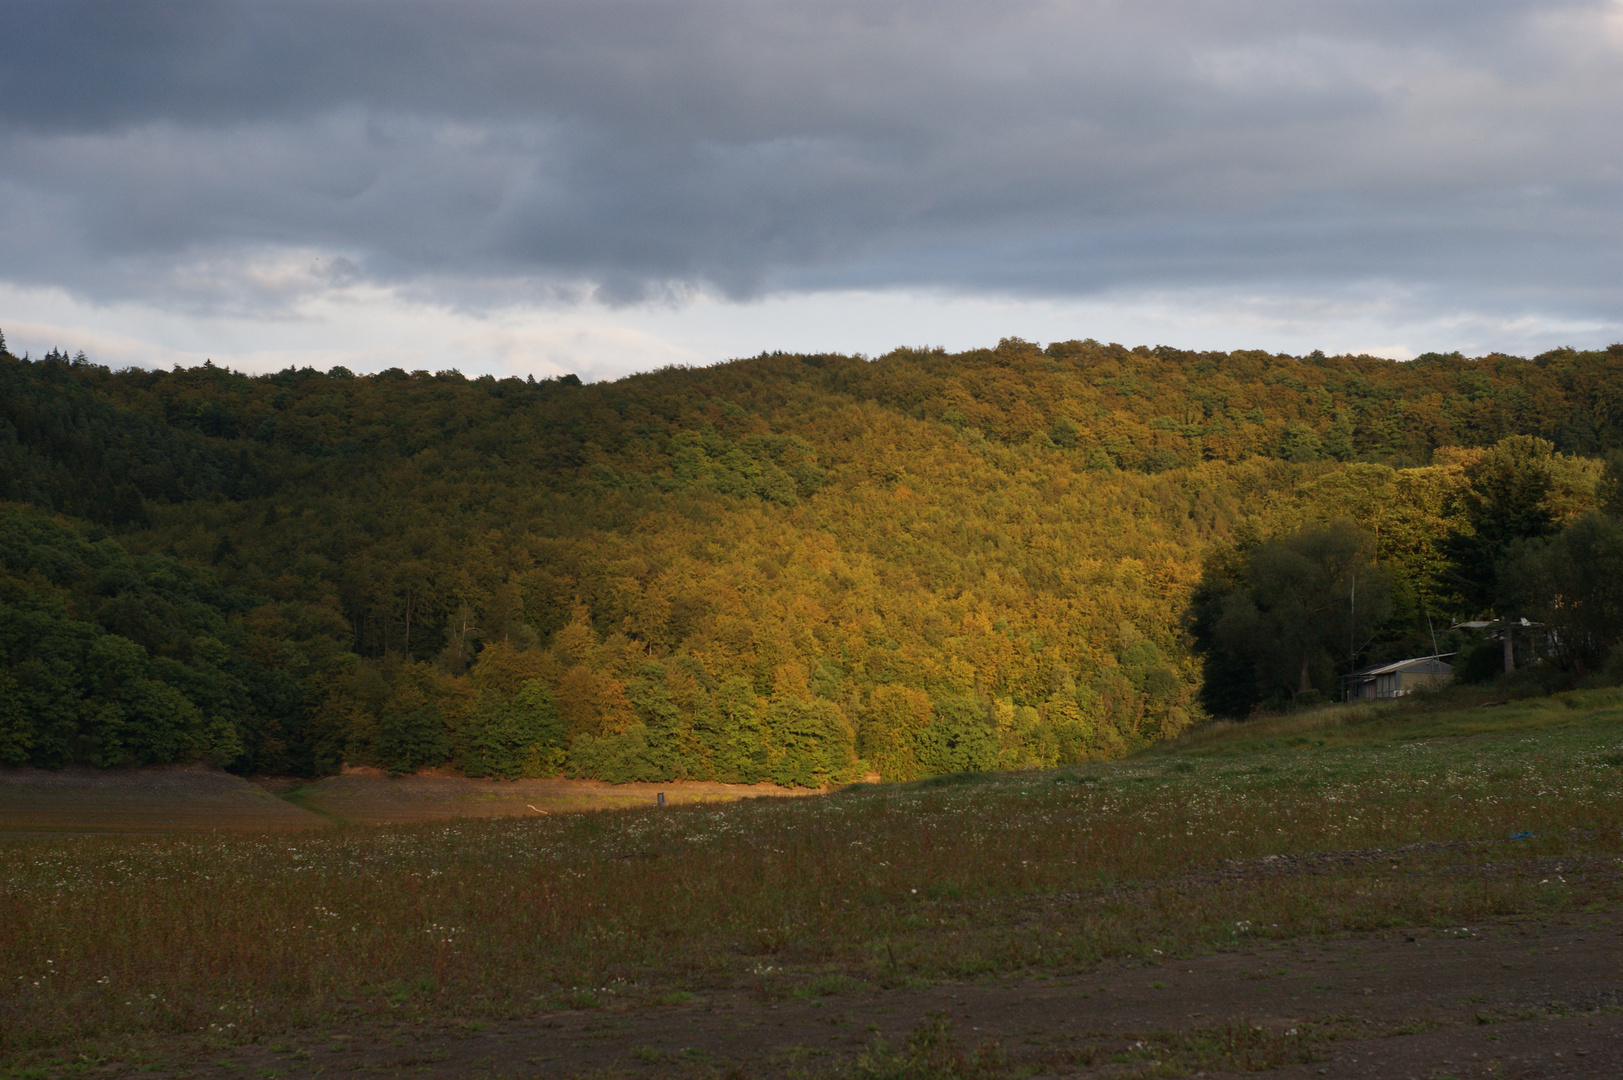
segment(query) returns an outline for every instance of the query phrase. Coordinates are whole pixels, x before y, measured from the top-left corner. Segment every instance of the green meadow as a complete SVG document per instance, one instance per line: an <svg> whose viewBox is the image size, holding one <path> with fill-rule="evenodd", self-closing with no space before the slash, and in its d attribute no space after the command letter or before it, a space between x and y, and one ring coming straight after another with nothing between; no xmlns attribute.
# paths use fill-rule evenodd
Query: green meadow
<svg viewBox="0 0 1623 1080"><path fill-rule="evenodd" d="M1483 705L1478 691L1210 726L1132 758L1046 771L952 775L906 784L857 785L823 796L253 837L80 838L8 842L0 851L0 1058L16 1068L151 1055L270 1038L301 1027L411 1021L483 1021L561 1009L614 1009L675 1002L740 987L766 998L849 994L936 981L1045 978L1113 959L1143 962L1301 935L1333 935L1400 926L1452 927L1515 916L1616 908L1623 857L1623 691L1606 688Z"/></svg>

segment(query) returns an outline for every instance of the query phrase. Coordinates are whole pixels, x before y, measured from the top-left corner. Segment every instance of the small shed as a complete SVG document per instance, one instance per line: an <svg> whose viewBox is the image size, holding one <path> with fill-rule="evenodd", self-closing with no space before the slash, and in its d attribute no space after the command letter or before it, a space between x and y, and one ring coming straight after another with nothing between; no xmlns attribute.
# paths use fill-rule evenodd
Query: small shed
<svg viewBox="0 0 1623 1080"><path fill-rule="evenodd" d="M1349 701L1397 698L1408 695L1418 689L1441 687L1452 681L1452 666L1439 656L1429 656L1399 661L1367 668L1343 677L1346 688L1345 699Z"/></svg>

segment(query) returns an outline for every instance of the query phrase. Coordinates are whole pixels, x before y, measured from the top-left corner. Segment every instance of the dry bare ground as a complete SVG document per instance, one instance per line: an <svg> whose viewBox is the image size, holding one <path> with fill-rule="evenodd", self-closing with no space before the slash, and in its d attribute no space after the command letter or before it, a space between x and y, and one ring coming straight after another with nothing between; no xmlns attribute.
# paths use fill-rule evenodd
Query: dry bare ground
<svg viewBox="0 0 1623 1080"><path fill-rule="evenodd" d="M143 834L314 829L326 827L327 821L235 776L200 764L123 770L100 770L76 766L57 771L23 768L0 768L0 837L81 833Z"/></svg>
<svg viewBox="0 0 1623 1080"><path fill-rule="evenodd" d="M70 767L59 771L0 767L0 836L18 837L75 834L144 834L275 831L324 828L334 824L386 825L468 818L513 817L653 805L662 792L670 805L816 793L805 789L690 782L615 785L589 780L474 780L443 771L393 778L376 769L348 769L344 774L307 783L295 778L260 778L253 782L200 764L115 770Z"/></svg>
<svg viewBox="0 0 1623 1080"><path fill-rule="evenodd" d="M685 781L615 784L591 780L546 779L494 780L470 779L448 771L428 771L410 776L390 777L375 768L349 768L342 774L280 791L283 799L335 822L360 825L402 824L465 817L503 817L651 806L662 793L668 805L727 801L740 798L815 794L815 790L784 788L769 784L745 785Z"/></svg>

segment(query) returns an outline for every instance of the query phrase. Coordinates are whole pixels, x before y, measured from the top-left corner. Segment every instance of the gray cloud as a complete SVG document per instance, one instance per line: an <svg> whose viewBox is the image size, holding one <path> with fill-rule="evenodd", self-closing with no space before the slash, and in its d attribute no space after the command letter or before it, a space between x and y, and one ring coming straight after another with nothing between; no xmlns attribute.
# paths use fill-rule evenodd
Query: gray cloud
<svg viewBox="0 0 1623 1080"><path fill-rule="evenodd" d="M1616 3L1395 2L793 3L593 0L585 3L6 3L0 7L0 264L10 281L57 285L89 298L270 312L337 283L376 282L464 304L596 294L618 302L712 287L741 298L767 290L916 286L1063 296L1117 289L1386 281L1493 306L1516 304L1617 318L1622 311L1623 17Z"/></svg>

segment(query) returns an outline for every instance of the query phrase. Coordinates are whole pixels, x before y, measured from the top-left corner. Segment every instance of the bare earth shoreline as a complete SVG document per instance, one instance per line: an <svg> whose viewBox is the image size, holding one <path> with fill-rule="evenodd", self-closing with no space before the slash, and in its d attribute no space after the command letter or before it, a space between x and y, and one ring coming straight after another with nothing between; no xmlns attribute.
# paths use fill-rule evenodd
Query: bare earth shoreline
<svg viewBox="0 0 1623 1080"><path fill-rule="evenodd" d="M0 768L0 838L94 833L127 834L276 831L326 828L336 824L385 825L475 817L508 817L653 805L662 792L668 804L816 794L817 790L683 781L658 784L611 784L588 780L475 780L442 771L391 778L380 770L361 768L313 781L280 777L244 778L196 764L119 770Z"/></svg>

